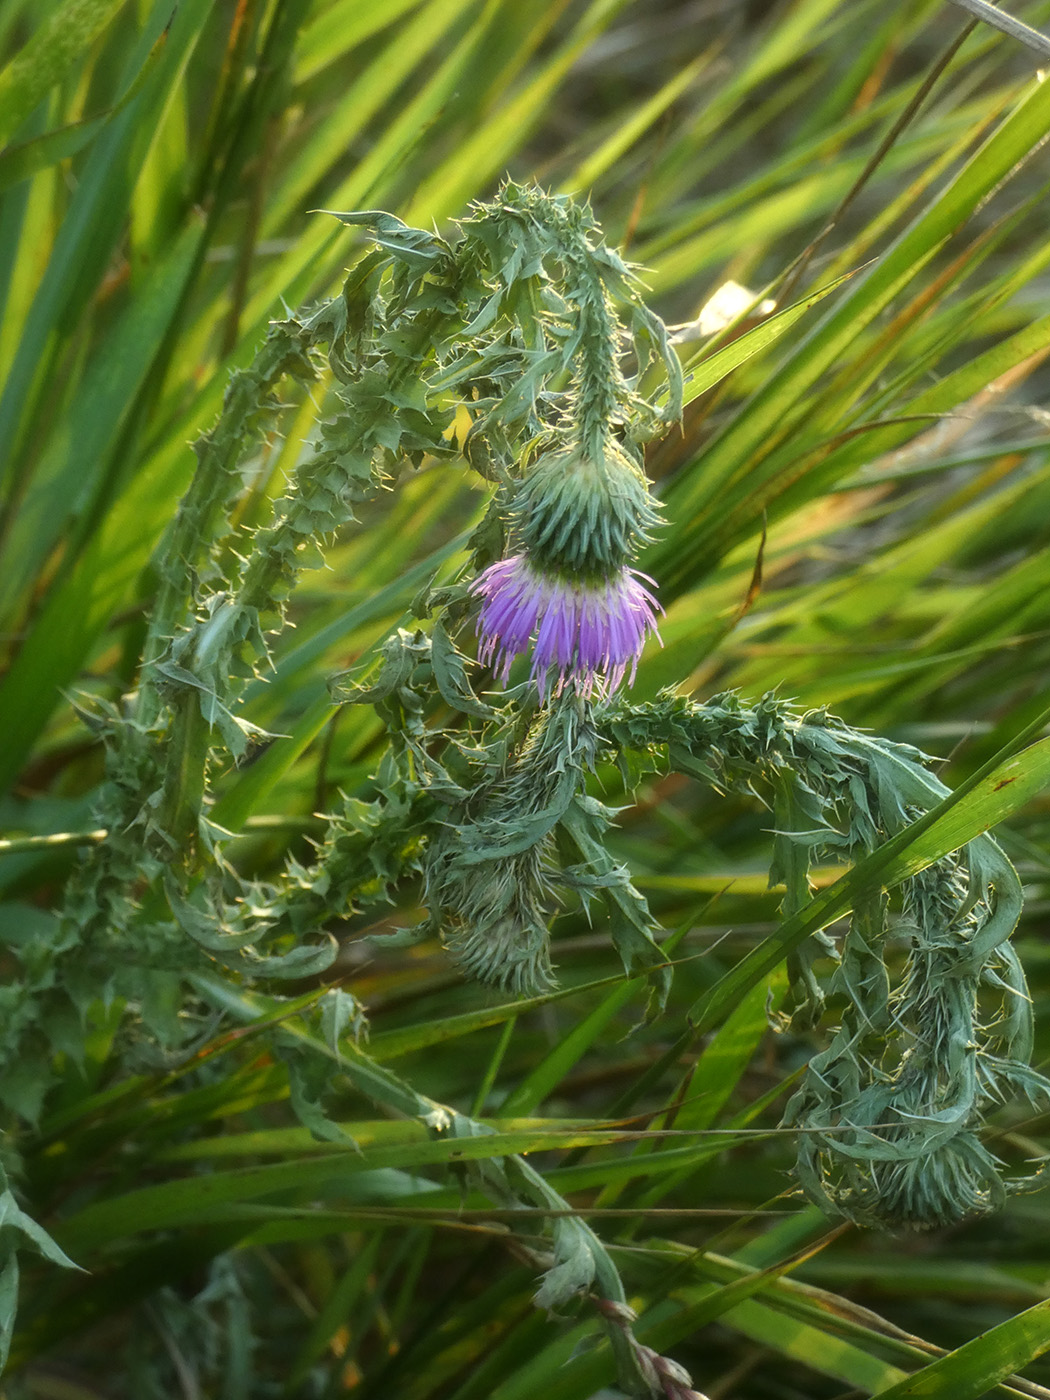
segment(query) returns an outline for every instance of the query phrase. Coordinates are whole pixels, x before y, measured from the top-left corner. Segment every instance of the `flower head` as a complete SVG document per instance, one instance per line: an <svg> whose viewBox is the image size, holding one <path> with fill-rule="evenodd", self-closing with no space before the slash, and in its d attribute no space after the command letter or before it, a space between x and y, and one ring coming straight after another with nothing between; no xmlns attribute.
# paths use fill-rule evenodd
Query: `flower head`
<svg viewBox="0 0 1050 1400"><path fill-rule="evenodd" d="M507 681L513 660L532 646L531 677L544 697L553 675L556 695L572 680L583 695L611 694L627 675L632 682L647 634L656 632L659 604L636 571L623 567L603 579L581 581L538 570L526 555L517 555L492 564L471 584L472 591L483 600L478 622L480 662L495 665L503 683Z"/></svg>

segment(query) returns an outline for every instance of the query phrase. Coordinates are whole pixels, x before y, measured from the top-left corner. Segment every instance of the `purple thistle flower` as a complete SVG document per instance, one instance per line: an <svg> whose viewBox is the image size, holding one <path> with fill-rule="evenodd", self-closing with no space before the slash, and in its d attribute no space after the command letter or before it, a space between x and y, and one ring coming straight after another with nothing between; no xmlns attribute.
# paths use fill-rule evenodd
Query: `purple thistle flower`
<svg viewBox="0 0 1050 1400"><path fill-rule="evenodd" d="M551 671L557 676L554 692L557 696L571 680L585 696L612 694L627 675L633 683L641 650L649 632L657 633L658 600L640 580L653 581L626 566L602 582L585 583L538 571L524 554L502 559L486 569L471 585L471 591L483 600L477 626L480 640L479 662L494 665L502 683L506 684L513 661L533 643L531 677L544 698Z"/></svg>

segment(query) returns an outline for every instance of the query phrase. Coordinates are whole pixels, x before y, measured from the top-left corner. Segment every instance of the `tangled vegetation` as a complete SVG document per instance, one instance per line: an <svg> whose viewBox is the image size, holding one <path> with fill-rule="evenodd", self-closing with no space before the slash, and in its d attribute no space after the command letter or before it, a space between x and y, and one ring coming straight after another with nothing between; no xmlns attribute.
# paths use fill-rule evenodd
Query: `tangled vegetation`
<svg viewBox="0 0 1050 1400"><path fill-rule="evenodd" d="M562 78L648 43L634 6L475 6L468 0L294 3L122 7L83 0L26 33L18 5L0 14L0 36L26 44L0 75L7 258L3 365L6 754L0 1103L4 1110L0 1325L9 1396L330 1395L589 1400L608 1384L640 1397L752 1396L1045 1394L1015 1374L1050 1347L1049 1305L1024 1250L1046 1230L1037 1124L1046 1111L1044 962L1027 929L1048 869L1037 797L1050 771L1044 694L1047 438L1037 407L1020 439L993 416L1041 372L1050 316L1032 314L1050 249L1037 240L1050 95L1006 37L914 5L856 49L850 6L813 0L773 8L627 106L614 97L571 161L548 136L520 147ZM693 299L688 321L669 331L656 311ZM946 741L962 743L948 784L935 774ZM226 46L218 75L202 57L217 33ZM881 1287L893 1321L859 1303ZM351 55L363 76L340 95Z"/></svg>

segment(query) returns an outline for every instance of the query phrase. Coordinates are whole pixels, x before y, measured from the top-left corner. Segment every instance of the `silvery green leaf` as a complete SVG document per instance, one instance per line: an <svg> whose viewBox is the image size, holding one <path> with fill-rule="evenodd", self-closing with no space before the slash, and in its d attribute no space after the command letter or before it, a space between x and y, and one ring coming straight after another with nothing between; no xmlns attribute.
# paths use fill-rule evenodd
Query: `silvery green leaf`
<svg viewBox="0 0 1050 1400"><path fill-rule="evenodd" d="M322 210L317 212L330 214L346 225L363 227L373 232L379 246L407 264L414 272L423 273L429 271L436 261L448 254L447 246L434 234L412 228L396 217L382 211L361 211L344 213L335 211Z"/></svg>
<svg viewBox="0 0 1050 1400"><path fill-rule="evenodd" d="M50 1262L63 1267L77 1270L81 1267L70 1259L66 1254L43 1228L20 1208L11 1191L5 1187L0 1195L0 1231L6 1227L16 1230Z"/></svg>
<svg viewBox="0 0 1050 1400"><path fill-rule="evenodd" d="M595 1279L596 1265L588 1233L577 1220L560 1218L554 1222L554 1239L555 1263L544 1275L533 1301L537 1307L553 1311L573 1301L589 1290Z"/></svg>
<svg viewBox="0 0 1050 1400"><path fill-rule="evenodd" d="M430 661L433 668L435 682L443 698L454 709L481 719L493 719L496 712L477 698L470 684L467 673L465 659L455 646L439 618L435 623L431 635Z"/></svg>

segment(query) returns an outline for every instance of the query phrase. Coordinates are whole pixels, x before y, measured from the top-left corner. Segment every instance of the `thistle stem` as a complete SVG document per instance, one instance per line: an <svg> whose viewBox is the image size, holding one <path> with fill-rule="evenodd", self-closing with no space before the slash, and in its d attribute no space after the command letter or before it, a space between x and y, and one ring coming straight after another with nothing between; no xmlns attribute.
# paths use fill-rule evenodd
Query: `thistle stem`
<svg viewBox="0 0 1050 1400"><path fill-rule="evenodd" d="M308 354L314 339L309 324L291 321L275 323L251 365L234 373L226 393L219 422L196 442L197 467L168 534L157 552L160 581L143 650L142 673L135 718L146 729L156 723L163 705L152 664L162 658L192 605L197 568L217 531L221 509L241 485L235 469L243 456L249 439L260 431L260 423L252 422L277 407L269 400L274 388L287 373L313 377Z"/></svg>

